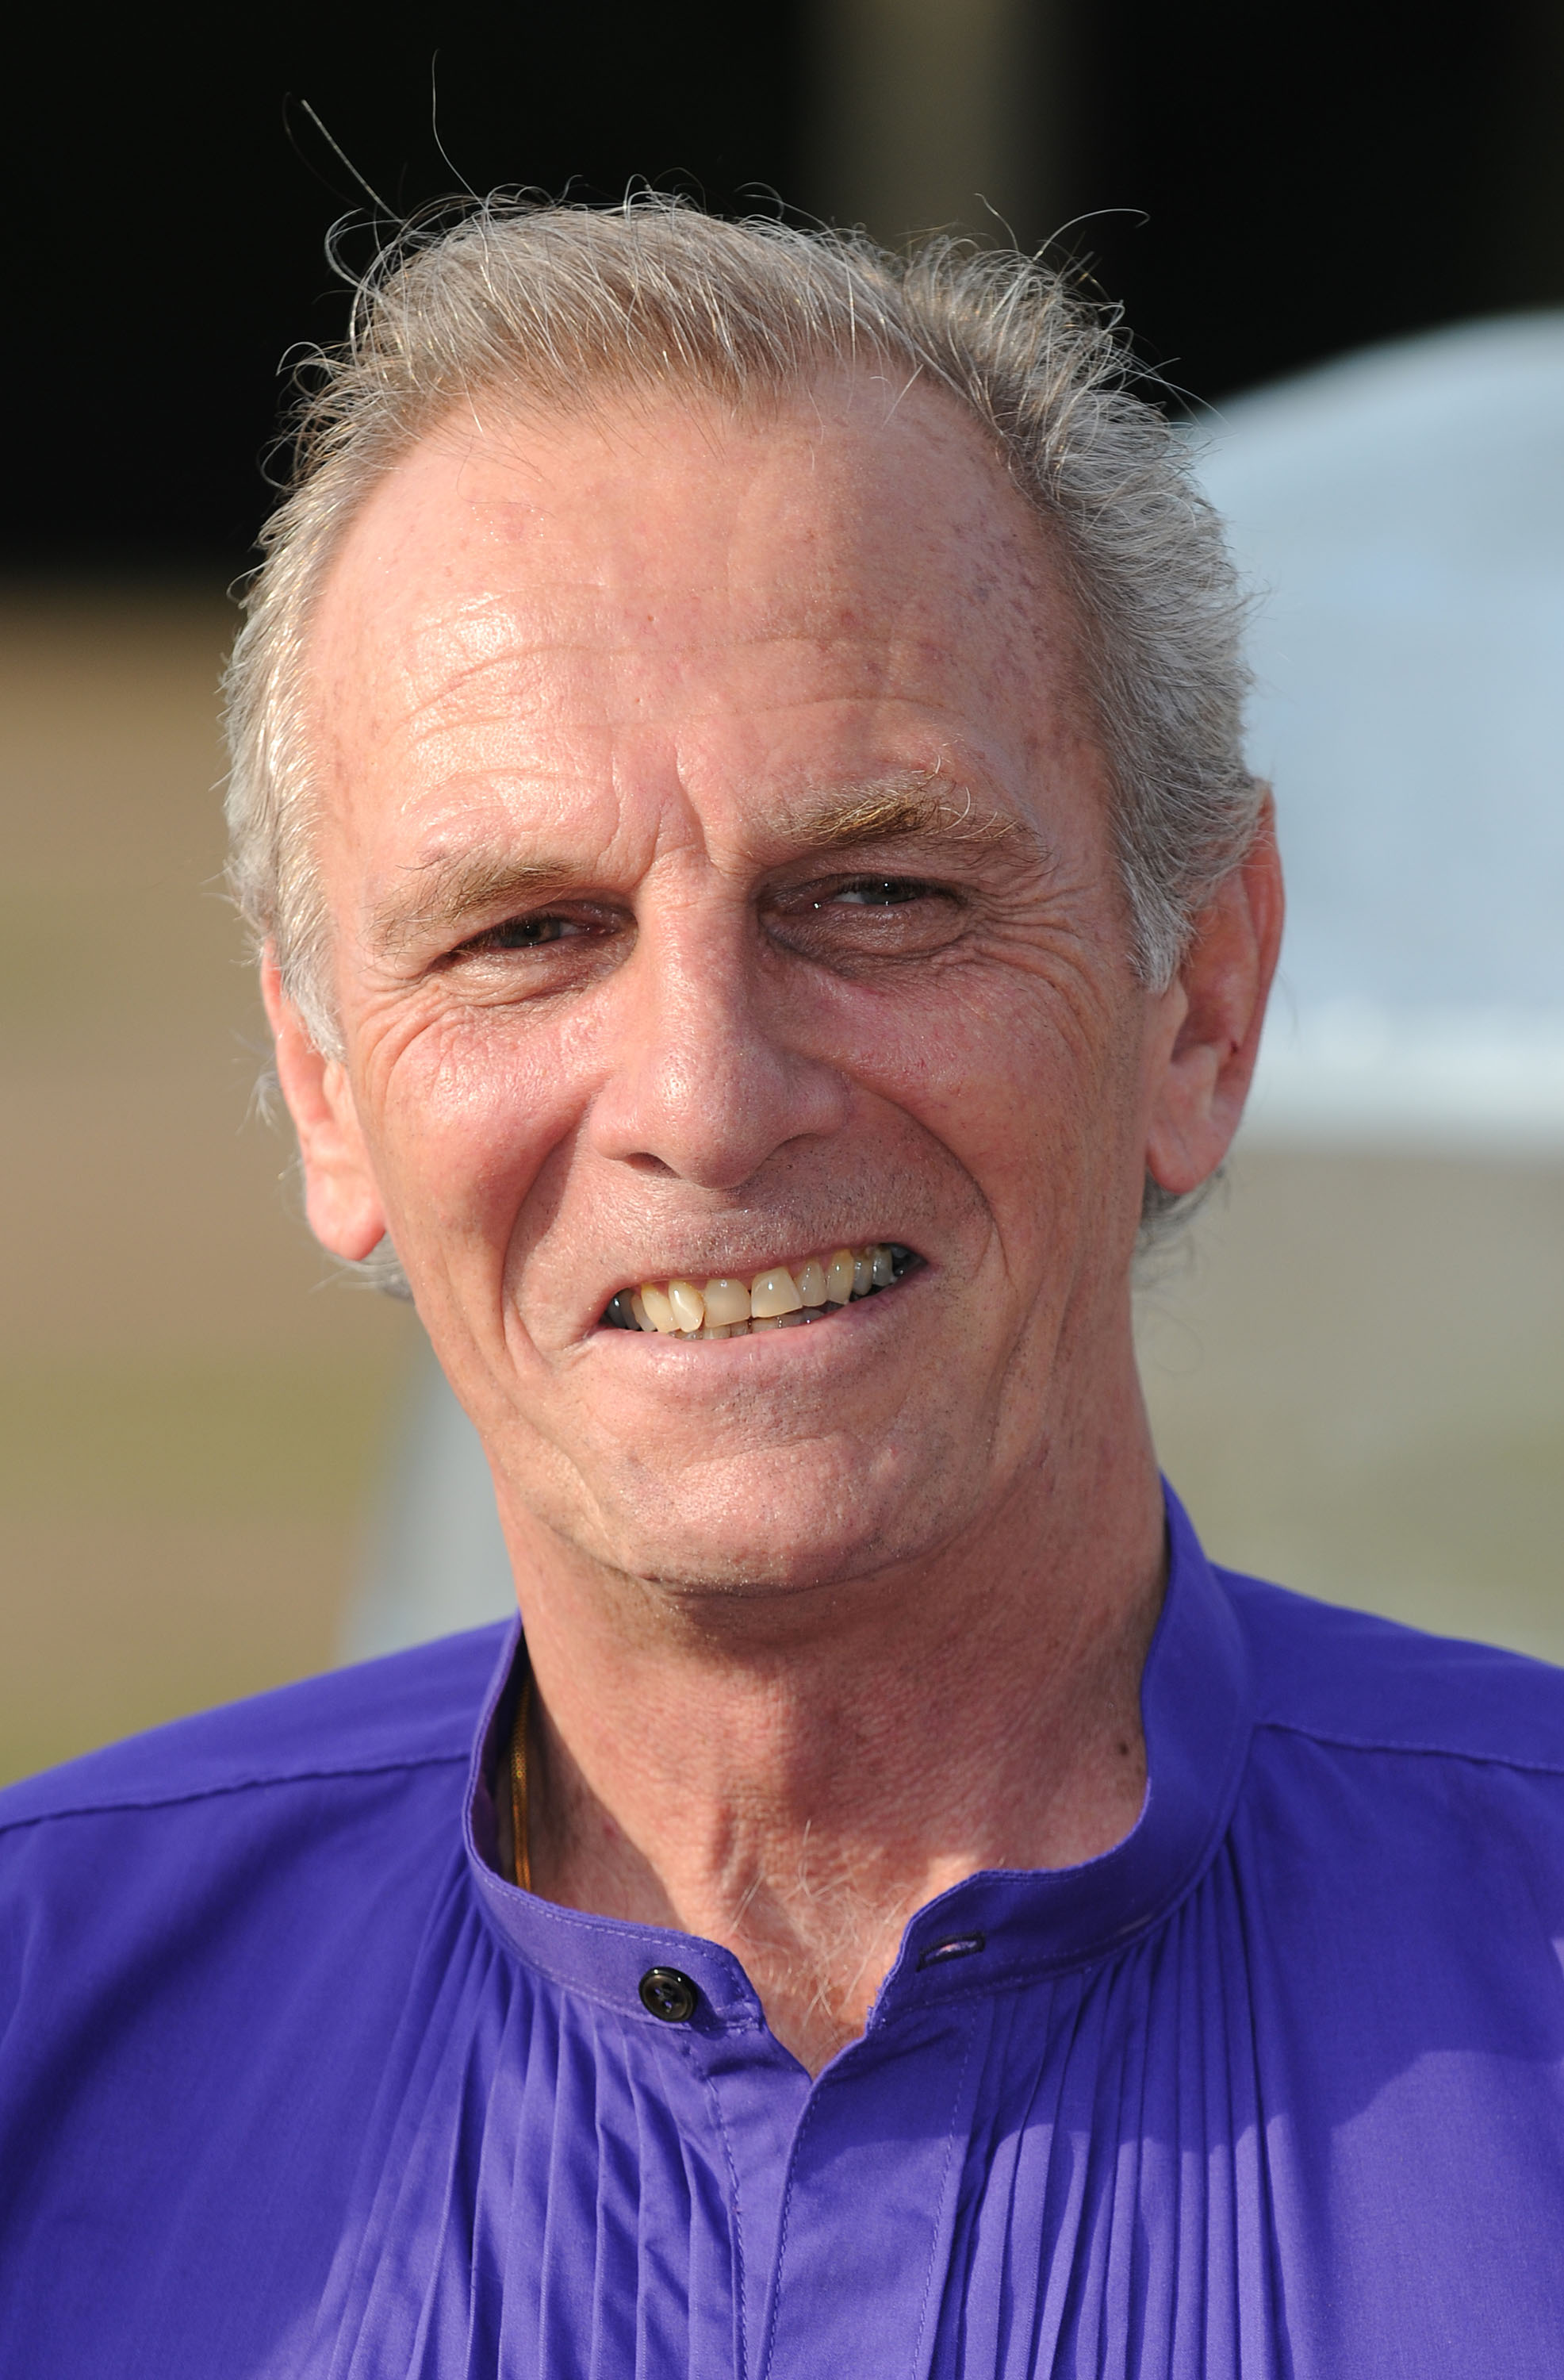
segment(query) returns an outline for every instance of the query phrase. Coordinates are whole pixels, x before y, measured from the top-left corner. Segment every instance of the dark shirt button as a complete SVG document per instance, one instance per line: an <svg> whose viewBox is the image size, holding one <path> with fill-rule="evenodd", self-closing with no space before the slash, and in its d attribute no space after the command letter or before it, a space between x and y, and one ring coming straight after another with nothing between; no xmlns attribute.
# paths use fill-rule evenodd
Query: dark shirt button
<svg viewBox="0 0 1564 2380"><path fill-rule="evenodd" d="M691 2018L697 2004L697 1993L696 1985L681 1972L671 1967L658 1966L648 1971L639 1983L639 1996L648 2011L668 2023L682 2022Z"/></svg>

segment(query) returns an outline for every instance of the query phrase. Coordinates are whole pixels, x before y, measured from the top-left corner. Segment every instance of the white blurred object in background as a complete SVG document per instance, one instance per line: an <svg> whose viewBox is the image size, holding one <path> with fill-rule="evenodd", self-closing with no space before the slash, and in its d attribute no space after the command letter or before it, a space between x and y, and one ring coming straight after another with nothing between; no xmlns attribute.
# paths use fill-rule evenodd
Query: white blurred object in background
<svg viewBox="0 0 1564 2380"><path fill-rule="evenodd" d="M1542 316L1462 327L1361 355L1224 407L1202 464L1205 484L1228 522L1241 571L1263 597L1249 644L1257 680L1248 743L1252 763L1276 784L1290 905L1283 969L1246 1130L1253 1138L1564 1148L1564 317Z"/></svg>
<svg viewBox="0 0 1564 2380"><path fill-rule="evenodd" d="M347 1660L364 1659L506 1616L515 1609L512 1571L497 1515L490 1470L479 1439L426 1346L421 1352L392 1452L380 1510L374 1518L369 1560L346 1613L342 1649Z"/></svg>

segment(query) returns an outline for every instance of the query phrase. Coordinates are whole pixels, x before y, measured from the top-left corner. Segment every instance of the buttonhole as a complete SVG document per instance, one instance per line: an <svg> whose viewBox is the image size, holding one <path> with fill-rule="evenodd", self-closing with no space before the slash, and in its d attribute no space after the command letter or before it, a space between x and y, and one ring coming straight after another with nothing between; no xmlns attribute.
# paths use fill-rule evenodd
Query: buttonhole
<svg viewBox="0 0 1564 2380"><path fill-rule="evenodd" d="M983 1951L986 1947L986 1937L981 1933L972 1933L952 1937L932 1945L922 1953L917 1961L918 1970L968 1957Z"/></svg>

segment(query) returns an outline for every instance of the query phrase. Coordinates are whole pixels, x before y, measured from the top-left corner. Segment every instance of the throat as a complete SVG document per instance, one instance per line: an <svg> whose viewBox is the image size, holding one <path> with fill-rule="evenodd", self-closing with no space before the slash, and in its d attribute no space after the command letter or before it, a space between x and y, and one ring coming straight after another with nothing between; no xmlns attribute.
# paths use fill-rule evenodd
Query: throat
<svg viewBox="0 0 1564 2380"><path fill-rule="evenodd" d="M813 2076L862 2031L880 1982L895 1959L905 1923L927 1894L827 1839L807 1821L787 1840L784 1830L766 1828L765 1855L731 1824L719 1828L724 1846L715 1858L652 1862L603 1806L538 1709L528 1671L518 1693L514 1724L500 1745L491 1783L496 1823L496 1869L507 1881L564 1906L716 1941L737 1957L757 1991L774 2035ZM955 1880L954 1873L928 1883L927 1891Z"/></svg>
<svg viewBox="0 0 1564 2380"><path fill-rule="evenodd" d="M1120 1583L1120 1594L1040 1598L1030 1564L1011 1598L997 1565L986 1565L966 1597L908 1595L908 1581L879 1579L844 1627L746 1649L661 1631L629 1645L617 1625L585 1631L579 1607L531 1599L527 1621L538 1686L494 1776L502 1872L558 1905L720 1944L744 1965L776 2036L813 2074L860 2034L915 1912L976 1872L1070 1867L1106 1852L1135 1826L1146 1781L1138 1689L1163 1585L1160 1549Z"/></svg>

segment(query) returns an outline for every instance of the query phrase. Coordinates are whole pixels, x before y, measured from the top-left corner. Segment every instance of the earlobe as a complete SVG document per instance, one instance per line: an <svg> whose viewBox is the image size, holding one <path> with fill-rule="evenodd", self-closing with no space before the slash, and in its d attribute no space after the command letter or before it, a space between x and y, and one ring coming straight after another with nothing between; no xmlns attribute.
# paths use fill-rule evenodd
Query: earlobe
<svg viewBox="0 0 1564 2380"><path fill-rule="evenodd" d="M1251 1082L1281 937L1284 905L1272 803L1268 795L1246 857L1222 881L1199 920L1177 983L1165 997L1154 1023L1160 1039L1152 1049L1153 1093L1146 1151L1147 1170L1161 1187L1179 1196L1201 1185L1223 1160L1239 1124Z"/></svg>
<svg viewBox="0 0 1564 2380"><path fill-rule="evenodd" d="M269 945L261 964L262 995L273 1034L278 1081L295 1127L304 1173L308 1219L314 1235L329 1252L347 1261L361 1262L385 1235L387 1224L361 1129L347 1069L341 1061L322 1054L283 990L280 974Z"/></svg>

